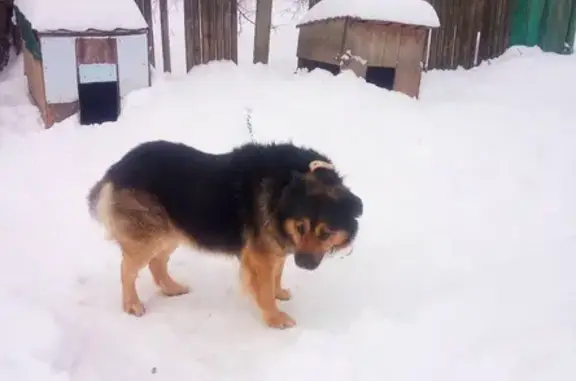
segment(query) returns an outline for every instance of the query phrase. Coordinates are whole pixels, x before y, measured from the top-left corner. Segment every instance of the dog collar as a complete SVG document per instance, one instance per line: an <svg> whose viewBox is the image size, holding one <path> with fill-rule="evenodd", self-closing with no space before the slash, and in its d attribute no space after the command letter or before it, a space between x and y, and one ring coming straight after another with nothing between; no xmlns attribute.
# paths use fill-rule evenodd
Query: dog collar
<svg viewBox="0 0 576 381"><path fill-rule="evenodd" d="M315 160L311 162L310 161L309 166L310 172L314 172L315 170L319 168L323 168L331 170L333 170L335 169L334 165L331 164L327 162L320 160Z"/></svg>

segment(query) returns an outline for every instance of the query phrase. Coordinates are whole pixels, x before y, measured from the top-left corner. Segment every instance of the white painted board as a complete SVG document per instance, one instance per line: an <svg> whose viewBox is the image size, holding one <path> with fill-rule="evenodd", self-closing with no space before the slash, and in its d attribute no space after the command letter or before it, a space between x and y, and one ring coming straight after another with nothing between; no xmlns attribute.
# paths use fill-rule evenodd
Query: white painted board
<svg viewBox="0 0 576 381"><path fill-rule="evenodd" d="M117 39L118 65L118 71L120 92L121 96L125 96L132 91L147 87L149 86L148 61L148 55L147 34L134 35L118 36Z"/></svg>
<svg viewBox="0 0 576 381"><path fill-rule="evenodd" d="M44 36L40 38L43 62L44 78L47 103L66 103L78 100L77 70L76 66L75 37L54 37Z"/></svg>
<svg viewBox="0 0 576 381"><path fill-rule="evenodd" d="M117 70L116 64L104 63L95 63L93 64L82 64L78 65L78 78L80 84L98 83L105 82L116 82L118 78L117 77Z"/></svg>

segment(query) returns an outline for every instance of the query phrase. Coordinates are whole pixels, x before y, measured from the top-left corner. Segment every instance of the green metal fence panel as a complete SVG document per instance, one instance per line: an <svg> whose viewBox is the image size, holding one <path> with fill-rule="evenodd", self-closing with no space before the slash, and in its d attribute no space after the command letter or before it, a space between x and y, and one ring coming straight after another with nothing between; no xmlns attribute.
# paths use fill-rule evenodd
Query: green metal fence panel
<svg viewBox="0 0 576 381"><path fill-rule="evenodd" d="M576 38L576 0L573 0L572 3L568 28L566 40L566 46L567 48L565 52L566 53L572 54L574 51L575 42Z"/></svg>
<svg viewBox="0 0 576 381"><path fill-rule="evenodd" d="M18 25L19 25L22 36L23 41L26 48L32 55L36 59L41 61L42 59L40 43L35 34L33 27L26 17L25 17L17 7L15 7L14 11L16 15Z"/></svg>
<svg viewBox="0 0 576 381"><path fill-rule="evenodd" d="M509 46L514 45L539 46L543 51L554 52L563 54L573 52L575 28L576 28L576 0L513 0L511 6Z"/></svg>
<svg viewBox="0 0 576 381"><path fill-rule="evenodd" d="M540 35L540 29L541 21L547 0L511 0L510 25L510 36L509 45L519 45L534 46L539 43Z"/></svg>
<svg viewBox="0 0 576 381"><path fill-rule="evenodd" d="M576 0L548 0L543 15L539 46L545 51L558 53L562 54L571 52L572 48L569 44L569 32L570 28L573 23L573 10Z"/></svg>

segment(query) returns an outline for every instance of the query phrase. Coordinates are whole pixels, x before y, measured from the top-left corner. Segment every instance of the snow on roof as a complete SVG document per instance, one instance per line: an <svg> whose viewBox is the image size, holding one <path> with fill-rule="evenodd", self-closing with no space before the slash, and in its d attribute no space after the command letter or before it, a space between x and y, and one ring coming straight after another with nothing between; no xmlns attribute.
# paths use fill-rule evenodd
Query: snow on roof
<svg viewBox="0 0 576 381"><path fill-rule="evenodd" d="M439 27L440 24L438 16L433 6L425 0L322 0L308 11L300 21L298 25L334 18L351 17L367 20L372 20L393 22L414 25L433 27Z"/></svg>
<svg viewBox="0 0 576 381"><path fill-rule="evenodd" d="M15 4L30 22L35 30L42 32L61 30L82 31L93 29L104 31L111 31L117 29L139 29L146 28L147 24L134 0L16 0Z"/></svg>

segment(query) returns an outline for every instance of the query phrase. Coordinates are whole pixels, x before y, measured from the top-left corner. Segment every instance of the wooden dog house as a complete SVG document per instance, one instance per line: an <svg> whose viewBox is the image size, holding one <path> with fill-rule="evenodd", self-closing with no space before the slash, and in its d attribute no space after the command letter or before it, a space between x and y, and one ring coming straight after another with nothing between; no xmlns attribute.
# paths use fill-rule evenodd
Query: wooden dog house
<svg viewBox="0 0 576 381"><path fill-rule="evenodd" d="M377 2L366 0L323 0L311 8L298 25L299 35L297 51L298 67L310 70L321 68L336 74L343 69L349 69L368 82L384 88L402 92L412 97L418 97L419 93L425 49L429 30L440 25L438 17L433 7L425 0L381 0Z"/></svg>
<svg viewBox="0 0 576 381"><path fill-rule="evenodd" d="M15 13L24 44L24 68L28 81L30 96L39 109L46 128L78 112L81 124L101 123L116 120L120 114L121 98L130 92L150 85L150 70L148 62L148 26L134 0L17 0Z"/></svg>

